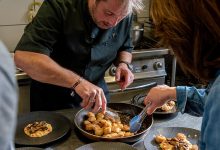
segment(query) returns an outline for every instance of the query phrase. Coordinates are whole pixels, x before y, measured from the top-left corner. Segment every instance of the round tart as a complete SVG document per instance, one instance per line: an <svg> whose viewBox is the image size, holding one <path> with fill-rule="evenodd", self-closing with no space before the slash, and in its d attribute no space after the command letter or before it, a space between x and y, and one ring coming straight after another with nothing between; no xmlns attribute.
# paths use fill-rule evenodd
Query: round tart
<svg viewBox="0 0 220 150"><path fill-rule="evenodd" d="M46 135L50 133L51 131L52 133L52 128L51 124L50 124L45 121L37 121L33 123L27 125L24 129L25 134L31 137L41 137Z"/></svg>

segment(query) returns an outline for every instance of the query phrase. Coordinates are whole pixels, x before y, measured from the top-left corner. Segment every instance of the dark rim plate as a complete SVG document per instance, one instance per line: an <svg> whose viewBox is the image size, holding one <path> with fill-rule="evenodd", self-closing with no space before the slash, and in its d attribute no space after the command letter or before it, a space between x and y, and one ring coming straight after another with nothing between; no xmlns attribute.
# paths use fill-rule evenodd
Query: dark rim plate
<svg viewBox="0 0 220 150"><path fill-rule="evenodd" d="M33 147L19 147L21 148L16 148L16 150L45 150L43 148Z"/></svg>
<svg viewBox="0 0 220 150"><path fill-rule="evenodd" d="M159 109L155 110L154 114L163 114L161 115L172 114L177 113L176 105L175 107L174 105L173 109L172 109L169 111L162 111Z"/></svg>
<svg viewBox="0 0 220 150"><path fill-rule="evenodd" d="M199 135L200 137L200 131L195 129L182 127L165 127L163 128L152 128L149 132L145 137L144 140L144 145L147 150L159 150L159 145L154 141L155 136L160 134L166 137L172 137L176 136L177 133L182 133L186 135L188 140L193 144L197 144L198 146Z"/></svg>
<svg viewBox="0 0 220 150"><path fill-rule="evenodd" d="M89 144L88 144L80 147L75 150L104 150L102 149L107 150L120 150L124 149L125 150L136 150L135 148L130 145L124 143L116 142L97 142Z"/></svg>
<svg viewBox="0 0 220 150"><path fill-rule="evenodd" d="M38 146L48 144L55 141L60 139L66 135L69 132L70 128L70 121L65 117L64 116L57 113L50 112L44 111L39 111L35 112L32 112L18 116L18 120L17 125L15 137L15 144L19 145L32 146ZM30 123L32 123L36 121L45 121L51 124L53 129L52 132L47 135L43 136L44 137L34 138L30 137L24 133L24 127Z"/></svg>
<svg viewBox="0 0 220 150"><path fill-rule="evenodd" d="M131 99L131 104L137 105L138 106L143 108L146 106L143 104L144 98L147 96L144 94L140 94L135 96L134 96L132 100ZM175 104L175 108L174 106L173 109L169 111L163 111L159 109L156 109L154 113L152 114L163 115L167 115L177 113L177 109Z"/></svg>

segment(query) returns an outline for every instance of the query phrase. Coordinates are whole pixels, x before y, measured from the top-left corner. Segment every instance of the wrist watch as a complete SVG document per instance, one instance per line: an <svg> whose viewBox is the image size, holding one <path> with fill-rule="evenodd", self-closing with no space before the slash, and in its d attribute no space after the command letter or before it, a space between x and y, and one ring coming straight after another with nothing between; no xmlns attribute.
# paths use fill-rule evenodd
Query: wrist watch
<svg viewBox="0 0 220 150"><path fill-rule="evenodd" d="M124 61L119 61L119 63L117 64L123 63L127 65L128 69L132 71L133 69L133 65L131 63Z"/></svg>

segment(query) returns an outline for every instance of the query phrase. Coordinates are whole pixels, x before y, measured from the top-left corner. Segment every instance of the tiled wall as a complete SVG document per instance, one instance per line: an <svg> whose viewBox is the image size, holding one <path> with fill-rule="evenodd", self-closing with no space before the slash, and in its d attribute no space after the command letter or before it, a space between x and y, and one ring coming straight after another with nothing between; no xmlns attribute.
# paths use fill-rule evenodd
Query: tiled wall
<svg viewBox="0 0 220 150"><path fill-rule="evenodd" d="M149 17L149 6L150 0L143 0L143 2L145 6L143 10L144 11L141 11L138 15L140 21L144 20L142 19L145 18Z"/></svg>
<svg viewBox="0 0 220 150"><path fill-rule="evenodd" d="M28 13L30 9L31 4L37 0L0 0L0 40L2 40L5 44L11 53L12 52L13 52L15 47L18 42L18 41L23 33L24 28L28 22ZM42 0L38 0L39 2L44 1Z"/></svg>

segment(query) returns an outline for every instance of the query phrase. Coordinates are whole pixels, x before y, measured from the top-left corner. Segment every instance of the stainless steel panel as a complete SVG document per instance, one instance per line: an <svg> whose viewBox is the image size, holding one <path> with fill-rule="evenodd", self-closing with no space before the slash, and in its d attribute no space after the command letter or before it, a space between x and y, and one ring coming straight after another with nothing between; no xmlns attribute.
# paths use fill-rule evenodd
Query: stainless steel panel
<svg viewBox="0 0 220 150"><path fill-rule="evenodd" d="M161 77L153 78L148 78L137 80L136 80L128 87L130 90L121 91L113 92L117 89L119 89L119 87L116 82L114 83L108 83L108 87L110 91L110 102L115 102L115 103L119 102L123 102L127 103L130 102L131 99L138 94L145 94L149 91L151 87L153 87L154 86L148 87L144 87L144 85L154 83L152 82L156 82L159 86L159 84L164 84L165 80L165 76ZM143 86L143 88L135 89L131 89L138 86Z"/></svg>
<svg viewBox="0 0 220 150"><path fill-rule="evenodd" d="M160 57L164 55L166 55L170 53L170 50L166 48L152 48L150 49L145 49L133 50L132 55L134 60L135 59L139 59L143 58L145 59L151 57L160 56Z"/></svg>
<svg viewBox="0 0 220 150"><path fill-rule="evenodd" d="M134 59L131 64L133 67L133 71L135 80L138 79L153 78L158 77L162 77L167 75L165 69L165 62L163 57L157 57L153 58L145 58L147 59L142 58L138 59ZM115 73L116 67L112 65L105 73L105 79L106 83L114 83L115 81Z"/></svg>
<svg viewBox="0 0 220 150"><path fill-rule="evenodd" d="M19 96L18 111L19 115L21 113L25 113L30 112L30 79L20 79L18 80L19 90Z"/></svg>

